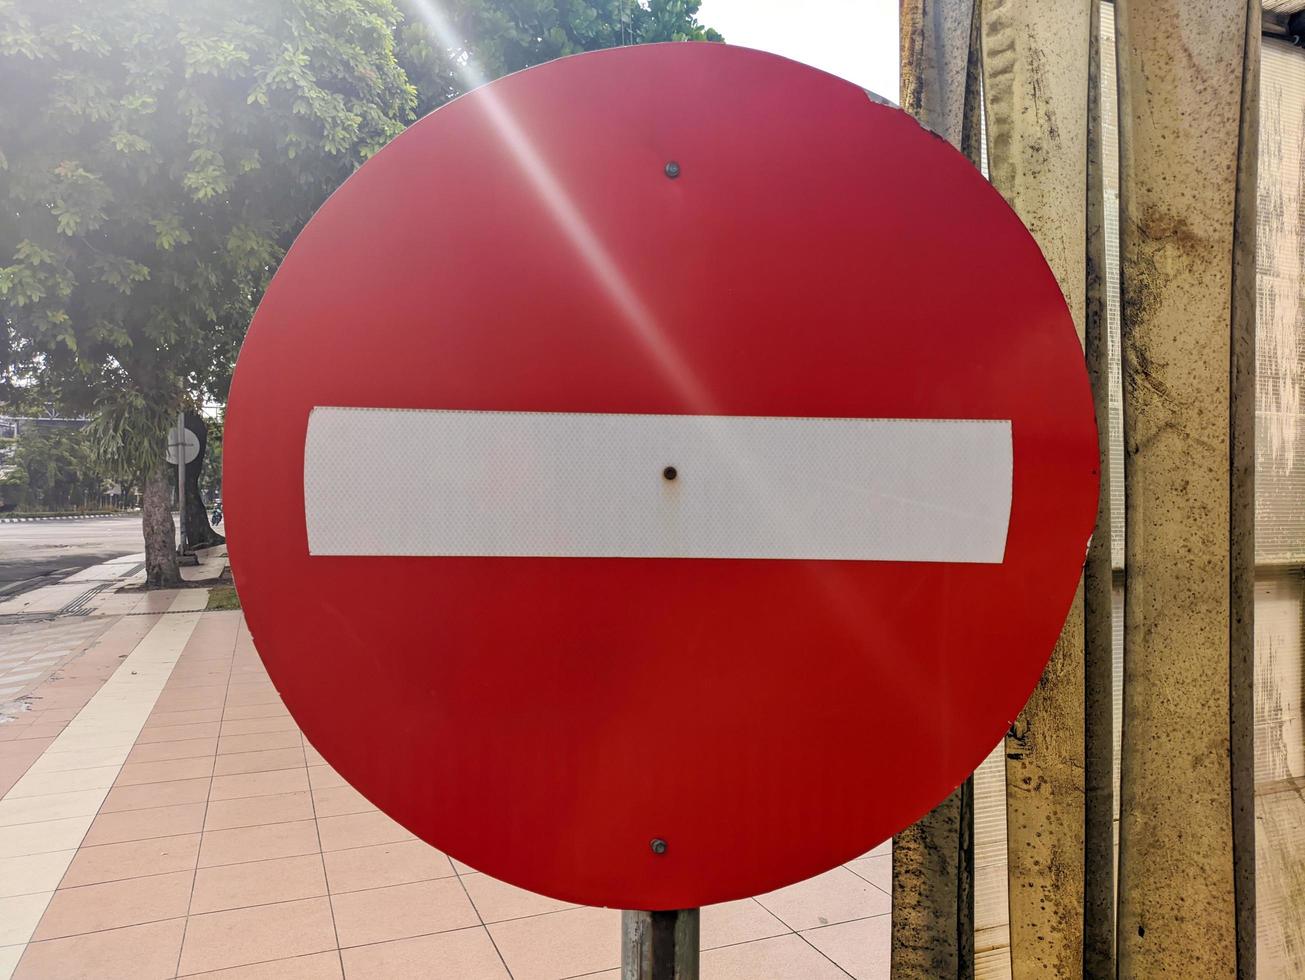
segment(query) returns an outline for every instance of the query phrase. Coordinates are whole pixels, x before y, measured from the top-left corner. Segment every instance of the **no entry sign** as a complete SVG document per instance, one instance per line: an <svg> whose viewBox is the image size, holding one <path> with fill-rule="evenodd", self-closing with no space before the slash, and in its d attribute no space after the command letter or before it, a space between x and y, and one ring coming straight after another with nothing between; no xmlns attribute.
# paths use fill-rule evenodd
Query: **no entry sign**
<svg viewBox="0 0 1305 980"><path fill-rule="evenodd" d="M1033 240L997 194L952 147L848 83L780 58L717 44L625 48L562 60L497 81L438 110L382 150L329 200L293 246L265 297L238 362L227 418L226 482L231 559L254 640L283 698L315 746L355 787L416 834L472 866L521 886L577 902L644 909L685 908L757 893L818 873L863 852L920 816L953 789L1000 739L1040 676L1076 586L1096 508L1096 430L1083 359L1065 303Z"/></svg>

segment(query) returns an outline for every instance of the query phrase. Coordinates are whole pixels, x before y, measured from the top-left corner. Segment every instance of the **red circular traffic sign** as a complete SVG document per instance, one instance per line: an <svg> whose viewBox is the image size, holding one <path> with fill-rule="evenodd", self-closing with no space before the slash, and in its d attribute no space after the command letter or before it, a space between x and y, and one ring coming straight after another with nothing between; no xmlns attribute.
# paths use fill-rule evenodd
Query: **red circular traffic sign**
<svg viewBox="0 0 1305 980"><path fill-rule="evenodd" d="M1096 509L1097 439L1083 356L1062 296L1033 239L995 191L948 144L847 82L774 56L720 45L679 44L618 49L560 60L489 84L425 117L367 163L323 206L291 249L264 298L238 362L225 426L229 552L254 641L287 705L313 744L352 785L414 833L469 865L526 888L580 903L652 909L690 907L755 894L819 873L867 850L925 813L968 775L1005 732L1039 678L1074 593Z"/></svg>

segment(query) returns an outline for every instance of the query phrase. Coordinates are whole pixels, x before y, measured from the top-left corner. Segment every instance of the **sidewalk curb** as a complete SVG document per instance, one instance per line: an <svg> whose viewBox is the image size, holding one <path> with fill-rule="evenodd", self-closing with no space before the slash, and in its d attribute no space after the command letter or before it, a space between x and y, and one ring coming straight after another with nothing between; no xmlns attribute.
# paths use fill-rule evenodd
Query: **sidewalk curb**
<svg viewBox="0 0 1305 980"><path fill-rule="evenodd" d="M119 516L126 516L139 513L139 509L121 511L85 513L81 514L43 516L39 515L8 517L0 517L0 523L11 523L64 520L79 520L87 518Z"/></svg>

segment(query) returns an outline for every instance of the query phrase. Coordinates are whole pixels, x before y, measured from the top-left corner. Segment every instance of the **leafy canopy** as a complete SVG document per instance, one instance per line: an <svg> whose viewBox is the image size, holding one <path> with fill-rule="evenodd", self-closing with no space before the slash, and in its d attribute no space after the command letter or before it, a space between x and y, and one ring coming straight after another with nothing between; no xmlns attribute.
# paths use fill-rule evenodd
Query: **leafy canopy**
<svg viewBox="0 0 1305 980"><path fill-rule="evenodd" d="M153 422L167 419L186 395L223 398L242 334L279 258L317 205L357 166L399 132L415 107L415 92L395 58L393 38L401 17L387 0L0 0L0 290L0 312L6 327L0 346L0 380L11 387L17 377L37 377L56 387L61 404L84 411L94 406L125 412L149 402Z"/></svg>

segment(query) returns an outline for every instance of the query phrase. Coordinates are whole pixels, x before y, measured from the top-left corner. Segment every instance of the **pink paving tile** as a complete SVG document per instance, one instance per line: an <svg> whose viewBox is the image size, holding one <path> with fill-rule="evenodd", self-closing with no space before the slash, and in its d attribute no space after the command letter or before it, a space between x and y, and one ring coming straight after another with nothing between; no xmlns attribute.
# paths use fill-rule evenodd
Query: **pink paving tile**
<svg viewBox="0 0 1305 980"><path fill-rule="evenodd" d="M215 757L208 756L199 758L177 759L155 762L128 763L124 764L114 786L123 786L211 776Z"/></svg>
<svg viewBox="0 0 1305 980"><path fill-rule="evenodd" d="M184 917L172 920L93 933L62 939L33 943L28 946L14 975L15 980L163 980L174 976L185 924Z"/></svg>
<svg viewBox="0 0 1305 980"><path fill-rule="evenodd" d="M194 711L163 711L155 710L147 719L143 729L148 730L161 727L171 727L221 722L222 716L222 710L217 708Z"/></svg>
<svg viewBox="0 0 1305 980"><path fill-rule="evenodd" d="M199 833L174 837L85 847L79 849L61 883L61 888L178 871L190 871L194 869L200 842Z"/></svg>
<svg viewBox="0 0 1305 980"><path fill-rule="evenodd" d="M311 795L317 816L322 817L343 815L364 812L376 809L361 793L349 786L338 786L312 791Z"/></svg>
<svg viewBox="0 0 1305 980"><path fill-rule="evenodd" d="M846 867L854 873L873 884L891 897L892 883L892 863L891 853L878 855L862 857L848 863Z"/></svg>
<svg viewBox="0 0 1305 980"><path fill-rule="evenodd" d="M621 915L618 910L582 907L528 918L509 920L491 925L487 928L515 980L552 980L619 968Z"/></svg>
<svg viewBox="0 0 1305 980"><path fill-rule="evenodd" d="M341 956L349 980L485 980L510 979L486 931L477 927L416 938L392 941L342 950Z"/></svg>
<svg viewBox="0 0 1305 980"><path fill-rule="evenodd" d="M708 906L702 909L700 927L701 932L700 941L701 948L706 949L758 940L788 933L789 929L752 898L732 902Z"/></svg>
<svg viewBox="0 0 1305 980"><path fill-rule="evenodd" d="M190 912L194 914L323 896L327 894L326 880L319 854L301 856L200 869L196 875Z"/></svg>
<svg viewBox="0 0 1305 980"><path fill-rule="evenodd" d="M229 968L335 949L336 942L329 902L325 897L190 916L187 924L179 971L182 975Z"/></svg>
<svg viewBox="0 0 1305 980"><path fill-rule="evenodd" d="M342 980L343 974L338 952L330 951L277 960L230 969L187 975L204 980Z"/></svg>
<svg viewBox="0 0 1305 980"><path fill-rule="evenodd" d="M308 854L317 854L319 850L317 828L313 820L300 821L204 832L198 863L200 868Z"/></svg>
<svg viewBox="0 0 1305 980"><path fill-rule="evenodd" d="M341 948L410 937L479 925L479 919L457 878L444 879L391 886L341 894L332 896L335 926Z"/></svg>
<svg viewBox="0 0 1305 980"><path fill-rule="evenodd" d="M207 799L211 780L207 778L192 779L118 787L111 789L101 808L101 813L112 812L198 802L202 802Z"/></svg>
<svg viewBox="0 0 1305 980"><path fill-rule="evenodd" d="M344 786L348 785L347 781L338 773L328 766L312 766L307 769L311 785L314 790Z"/></svg>
<svg viewBox="0 0 1305 980"><path fill-rule="evenodd" d="M62 888L56 891L34 935L34 940L45 940L186 916L194 874L188 871L147 877L140 877L78 887Z"/></svg>
<svg viewBox="0 0 1305 980"><path fill-rule="evenodd" d="M135 745L127 757L126 763L156 762L180 759L200 758L216 755L217 740L203 738L164 742L155 742Z"/></svg>
<svg viewBox="0 0 1305 980"><path fill-rule="evenodd" d="M205 829L210 831L277 823L313 819L315 815L312 799L307 791L300 792L210 801L205 819Z"/></svg>
<svg viewBox="0 0 1305 980"><path fill-rule="evenodd" d="M414 839L413 835L380 811L319 818L318 824L323 852Z"/></svg>
<svg viewBox="0 0 1305 980"><path fill-rule="evenodd" d="M462 878L463 885L484 922L489 923L557 911L574 907L574 903L564 902L525 890L480 873L473 873Z"/></svg>
<svg viewBox="0 0 1305 980"><path fill-rule="evenodd" d="M803 980L847 980L846 974L827 958L796 935L789 935L705 951L701 955L702 973L716 980L789 980L794 977ZM518 980L527 980L518 975Z"/></svg>
<svg viewBox="0 0 1305 980"><path fill-rule="evenodd" d="M246 719L260 719L284 717L289 717L289 713L283 704L262 704L260 705L228 705L224 710L224 718L230 721Z"/></svg>
<svg viewBox="0 0 1305 980"><path fill-rule="evenodd" d="M227 775L243 773L280 770L306 766L303 750L297 746L292 748L237 753L221 755L217 758L214 771L214 775Z"/></svg>
<svg viewBox="0 0 1305 980"><path fill-rule="evenodd" d="M225 719L222 723L223 735L250 734L281 731L298 731L298 727L290 716L286 714L269 717L236 719Z"/></svg>
<svg viewBox="0 0 1305 980"><path fill-rule="evenodd" d="M441 852L418 840L393 843L326 852L322 856L332 893L346 892L440 878L453 877L454 871L448 858Z"/></svg>
<svg viewBox="0 0 1305 980"><path fill-rule="evenodd" d="M211 800L220 800L281 794L309 790L308 770L302 768L254 773L246 773L214 777L212 781Z"/></svg>
<svg viewBox="0 0 1305 980"><path fill-rule="evenodd" d="M103 813L97 815L83 842L83 846L107 844L197 833L203 829L205 803L188 803L177 805Z"/></svg>
<svg viewBox="0 0 1305 980"><path fill-rule="evenodd" d="M154 742L175 741L196 738L214 738L218 737L221 722L210 722L153 727L143 729L137 741L137 745L146 744Z"/></svg>
<svg viewBox="0 0 1305 980"><path fill-rule="evenodd" d="M885 915L804 931L802 936L835 963L858 980L878 980L889 977L891 948L891 916Z"/></svg>
<svg viewBox="0 0 1305 980"><path fill-rule="evenodd" d="M890 911L891 901L888 895L842 866L808 880L757 897L758 902L792 929L801 930L883 914Z"/></svg>
<svg viewBox="0 0 1305 980"><path fill-rule="evenodd" d="M282 731L250 734L246 735L223 735L218 744L218 753L222 755L279 749L302 748L302 737L298 731Z"/></svg>

